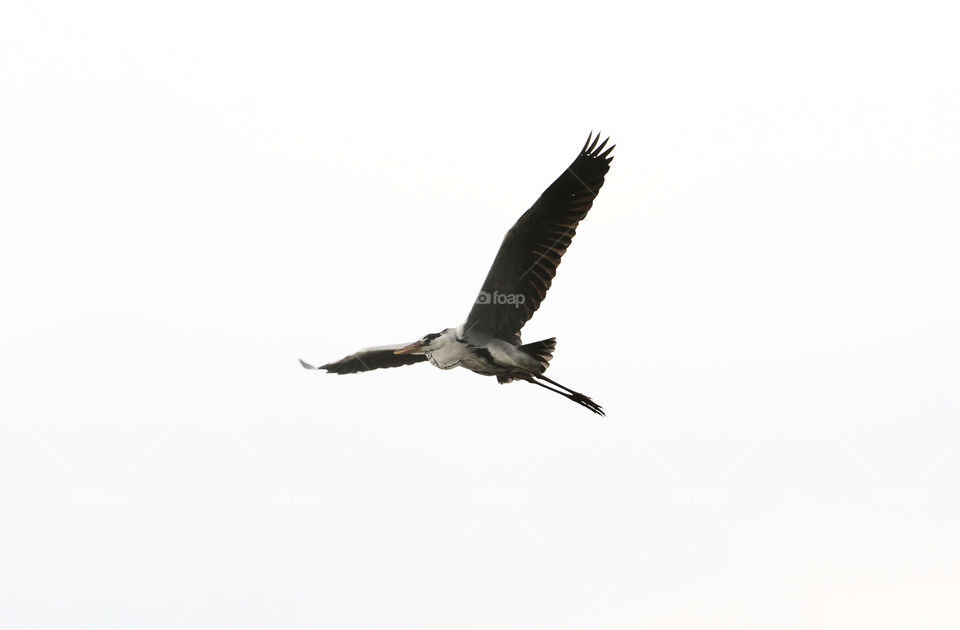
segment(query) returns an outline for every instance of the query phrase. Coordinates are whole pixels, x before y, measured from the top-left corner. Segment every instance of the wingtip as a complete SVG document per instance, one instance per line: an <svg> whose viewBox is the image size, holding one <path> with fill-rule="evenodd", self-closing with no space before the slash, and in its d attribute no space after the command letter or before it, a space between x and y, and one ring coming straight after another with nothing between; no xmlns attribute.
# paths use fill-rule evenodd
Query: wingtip
<svg viewBox="0 0 960 630"><path fill-rule="evenodd" d="M598 131L592 143L586 153L590 154L594 153L594 152L599 141L602 133Z"/></svg>
<svg viewBox="0 0 960 630"><path fill-rule="evenodd" d="M583 154L587 152L587 148L589 145L592 139L593 134L592 129L588 135L588 138L583 147L581 150L581 154Z"/></svg>

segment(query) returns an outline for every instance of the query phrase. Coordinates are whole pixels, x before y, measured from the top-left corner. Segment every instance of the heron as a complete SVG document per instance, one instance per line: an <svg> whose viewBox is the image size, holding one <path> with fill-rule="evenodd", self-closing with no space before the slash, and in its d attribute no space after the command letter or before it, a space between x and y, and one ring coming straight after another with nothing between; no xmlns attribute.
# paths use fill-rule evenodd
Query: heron
<svg viewBox="0 0 960 630"><path fill-rule="evenodd" d="M507 232L492 265L465 321L456 327L425 335L413 342L365 348L339 360L316 367L300 359L303 368L338 374L348 374L416 364L425 361L443 370L462 367L482 375L495 376L500 384L523 380L559 394L601 416L605 415L601 406L590 398L545 376L556 347L556 337L522 344L521 329L537 310L551 285L562 257L571 243L579 224L589 212L609 170L615 144L605 150L609 137L602 142L592 131L576 158Z"/></svg>

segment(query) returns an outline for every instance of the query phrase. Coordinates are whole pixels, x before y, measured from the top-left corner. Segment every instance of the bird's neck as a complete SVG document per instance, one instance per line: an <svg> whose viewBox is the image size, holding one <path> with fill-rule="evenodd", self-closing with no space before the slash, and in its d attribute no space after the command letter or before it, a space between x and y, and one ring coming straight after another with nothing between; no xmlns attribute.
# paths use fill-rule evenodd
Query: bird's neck
<svg viewBox="0 0 960 630"><path fill-rule="evenodd" d="M459 365L462 359L466 342L459 341L456 329L450 329L433 341L430 349L425 354L430 363L442 369L450 369Z"/></svg>

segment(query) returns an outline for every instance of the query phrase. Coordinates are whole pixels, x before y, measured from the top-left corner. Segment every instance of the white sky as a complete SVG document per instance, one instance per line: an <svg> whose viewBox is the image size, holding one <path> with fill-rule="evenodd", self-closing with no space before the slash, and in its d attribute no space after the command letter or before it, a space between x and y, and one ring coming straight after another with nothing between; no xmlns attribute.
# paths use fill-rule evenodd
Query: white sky
<svg viewBox="0 0 960 630"><path fill-rule="evenodd" d="M953 3L710 3L495 5L163 2L7 2L0 11L0 288L3 298L0 359L0 626L7 628L750 628L960 628L960 464L958 458L960 315L960 93ZM369 345L404 342L463 321L506 229L571 161L591 128L612 135L618 158L524 339L559 338L550 375L604 404L607 420L537 388L424 365L349 377L303 372L296 358L323 363Z"/></svg>

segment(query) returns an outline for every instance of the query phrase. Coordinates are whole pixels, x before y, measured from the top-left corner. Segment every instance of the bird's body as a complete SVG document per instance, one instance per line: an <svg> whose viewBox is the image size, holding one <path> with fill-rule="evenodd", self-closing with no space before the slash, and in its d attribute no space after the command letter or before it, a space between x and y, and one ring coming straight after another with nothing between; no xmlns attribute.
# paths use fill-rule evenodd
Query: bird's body
<svg viewBox="0 0 960 630"><path fill-rule="evenodd" d="M515 345L503 340L475 334L465 333L463 324L455 329L445 329L433 342L432 349L424 350L424 355L431 364L441 369L451 369L455 367L462 367L482 375L509 375L512 371L533 372L544 369L537 358Z"/></svg>
<svg viewBox="0 0 960 630"><path fill-rule="evenodd" d="M609 168L611 147L601 153L607 141L598 145L599 136L594 140L591 134L577 158L508 232L466 321L457 327L426 335L413 343L368 348L318 368L335 373L344 374L405 365L426 361L441 369L462 367L482 375L495 376L501 384L521 379L560 394L600 415L604 415L602 408L588 397L563 386L544 376L557 341L553 338L527 344L521 344L520 330L538 308L550 286L561 258L572 240L577 226L588 212ZM300 360L305 369L316 368Z"/></svg>

